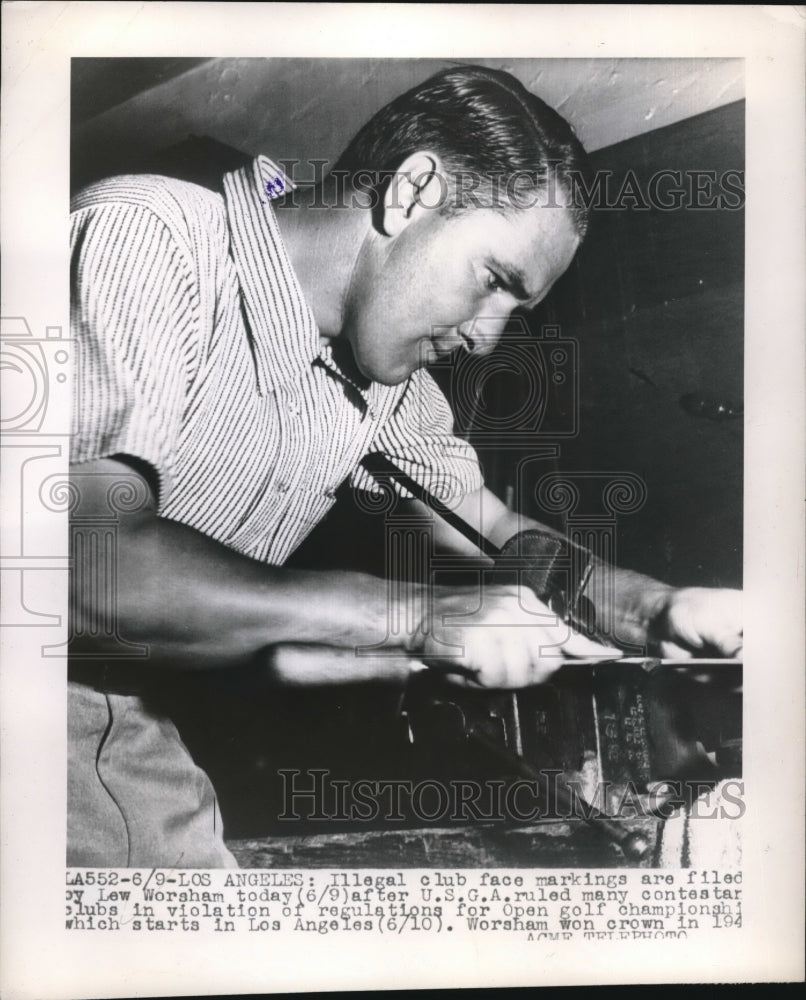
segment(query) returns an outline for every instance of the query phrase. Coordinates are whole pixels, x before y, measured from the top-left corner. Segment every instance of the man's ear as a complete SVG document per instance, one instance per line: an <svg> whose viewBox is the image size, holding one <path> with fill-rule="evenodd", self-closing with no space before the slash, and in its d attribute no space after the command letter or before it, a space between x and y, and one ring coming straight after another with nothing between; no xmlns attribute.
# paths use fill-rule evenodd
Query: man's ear
<svg viewBox="0 0 806 1000"><path fill-rule="evenodd" d="M447 189L440 158L436 153L419 151L408 156L399 166L387 185L383 199L382 226L384 233L389 236L396 236L412 221L425 211L438 207L444 199Z"/></svg>

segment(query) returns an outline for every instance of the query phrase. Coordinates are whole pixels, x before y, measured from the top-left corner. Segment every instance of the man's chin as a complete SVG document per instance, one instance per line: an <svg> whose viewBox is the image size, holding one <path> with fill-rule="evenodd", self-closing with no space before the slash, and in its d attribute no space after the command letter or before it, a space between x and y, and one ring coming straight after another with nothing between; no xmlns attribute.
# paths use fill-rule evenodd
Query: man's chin
<svg viewBox="0 0 806 1000"><path fill-rule="evenodd" d="M376 364L372 362L356 358L356 365L363 376L372 382L387 386L395 386L406 382L421 365L410 365L390 366L386 361Z"/></svg>

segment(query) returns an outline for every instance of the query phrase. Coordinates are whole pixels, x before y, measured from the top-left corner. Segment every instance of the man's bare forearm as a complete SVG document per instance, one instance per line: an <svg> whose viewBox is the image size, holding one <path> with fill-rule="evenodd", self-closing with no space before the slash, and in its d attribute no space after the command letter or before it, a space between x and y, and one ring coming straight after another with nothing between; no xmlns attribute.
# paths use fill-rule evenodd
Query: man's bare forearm
<svg viewBox="0 0 806 1000"><path fill-rule="evenodd" d="M267 566L243 557L188 527L165 519L155 518L119 534L118 616L121 634L132 641L148 643L154 657L187 666L247 662L262 648L282 642L323 643L338 647L351 647L383 639L387 613L386 589L377 579L356 573L299 571Z"/></svg>
<svg viewBox="0 0 806 1000"><path fill-rule="evenodd" d="M368 575L349 572L296 571L267 565L245 557L192 528L158 516L152 499L143 509L118 517L116 549L116 582L112 608L118 634L127 641L149 646L149 662L187 668L234 665L250 662L261 650L279 643L325 644L332 647L347 648L382 641L388 618L388 592L382 581ZM73 635L89 637L74 641L74 655L120 651L108 635L90 625L111 608L99 608L100 601L110 601L110 594L91 584L95 574L93 550L81 543L81 526L77 520L72 533L79 543L73 554L72 591ZM82 489L82 514L92 513L94 481L86 466L77 466L74 475ZM93 464L95 475L132 475L130 468L109 459ZM98 494L99 514L106 500Z"/></svg>

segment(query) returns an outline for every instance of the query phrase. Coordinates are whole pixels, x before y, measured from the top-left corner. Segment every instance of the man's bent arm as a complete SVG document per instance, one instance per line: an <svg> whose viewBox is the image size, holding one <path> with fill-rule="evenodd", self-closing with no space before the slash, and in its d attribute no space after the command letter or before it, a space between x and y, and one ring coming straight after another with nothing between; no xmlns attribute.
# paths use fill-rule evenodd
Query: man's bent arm
<svg viewBox="0 0 806 1000"><path fill-rule="evenodd" d="M741 599L740 591L702 588L675 588L645 575L595 560L592 576L586 592L592 596L598 621L610 620L615 637L606 637L608 642L615 641L651 647L653 652L665 656L688 656L702 649L727 656L738 655L742 648ZM562 534L508 508L485 486L452 505L454 512L499 547L520 531L538 529L563 538ZM475 545L418 501L410 501L413 506L434 522L434 542L439 549L473 557L481 555ZM601 601L612 597L614 608L602 608Z"/></svg>
<svg viewBox="0 0 806 1000"><path fill-rule="evenodd" d="M135 512L119 514L117 528L115 609L118 634L125 640L149 646L149 663L187 668L201 668L249 663L263 648L282 642L323 644L347 649L384 640L388 615L388 594L376 578L359 573L298 571L270 566L244 556L188 526L157 516L155 497L147 481L126 463L113 459L101 459L71 468L71 477L80 498L80 519L75 520L72 534L81 540L81 523L100 523L109 518L108 488L111 476L130 481L136 475L148 500ZM111 639L86 626L99 615L98 602L111 599L89 583L95 576L91 546L82 544L74 550L71 580L74 635L82 637L94 631L95 638L73 641L73 655L120 652ZM389 659L388 672L400 671L406 661ZM342 669L350 672L349 658L342 660ZM378 670L388 669L379 660ZM358 663L363 675L367 665Z"/></svg>
<svg viewBox="0 0 806 1000"><path fill-rule="evenodd" d="M310 684L352 680L402 680L416 662L438 662L461 682L493 687L518 687L542 681L560 666L566 655L579 657L615 655L585 637L547 624L536 628L534 613L523 610L521 587L490 587L479 609L477 588L432 588L427 595L420 583L404 588L392 608L386 582L364 574L334 571L304 572L269 566L241 555L192 528L159 516L153 494L145 479L120 460L106 458L74 467L72 483L78 504L73 513L74 556L71 577L74 636L71 652L75 657L120 653L113 637L99 635L97 620L115 609L103 587L91 552L96 529L110 521L110 490L117 485L132 486L132 476L146 499L137 509L117 516L117 555L106 566L116 572L116 627L121 639L148 645L151 664L188 668L222 667L262 660L279 683ZM406 621L405 630L390 641L388 625ZM377 655L367 658L358 654L360 647L375 647Z"/></svg>

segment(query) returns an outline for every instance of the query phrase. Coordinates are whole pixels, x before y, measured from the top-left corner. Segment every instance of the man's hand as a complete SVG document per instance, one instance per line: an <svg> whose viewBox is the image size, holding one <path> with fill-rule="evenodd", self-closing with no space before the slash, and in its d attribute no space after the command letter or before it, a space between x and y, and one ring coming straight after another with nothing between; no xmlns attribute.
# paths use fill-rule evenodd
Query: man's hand
<svg viewBox="0 0 806 1000"><path fill-rule="evenodd" d="M742 591L727 589L684 588L669 591L650 625L650 636L658 645L662 657L686 658L700 654L733 657L741 656L743 643L742 608Z"/></svg>
<svg viewBox="0 0 806 1000"><path fill-rule="evenodd" d="M607 659L621 655L617 649L603 646L573 631L526 587L510 586L487 586L481 594L474 588L446 591L436 588L430 610L407 645L409 652L428 664L445 672L456 682L494 688L516 688L543 682L571 657L590 659Z"/></svg>

